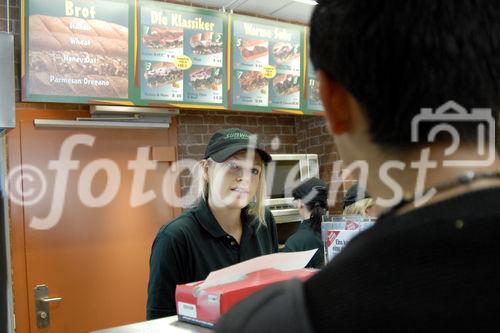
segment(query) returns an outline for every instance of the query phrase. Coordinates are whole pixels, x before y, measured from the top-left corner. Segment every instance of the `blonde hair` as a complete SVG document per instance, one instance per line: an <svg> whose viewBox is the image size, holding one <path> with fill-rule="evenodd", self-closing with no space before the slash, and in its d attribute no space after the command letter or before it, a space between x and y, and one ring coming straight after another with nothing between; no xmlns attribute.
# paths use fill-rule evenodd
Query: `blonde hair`
<svg viewBox="0 0 500 333"><path fill-rule="evenodd" d="M267 184L266 179L266 166L264 162L260 160L261 171L259 175L259 182L255 198L255 205L250 204L248 211L249 215L253 215L257 217L259 221L259 225L266 225L265 214L265 204ZM197 202L208 199L209 187L209 183L208 168L211 163L218 163L210 158L202 160L196 164L193 173L193 178L197 188Z"/></svg>
<svg viewBox="0 0 500 333"><path fill-rule="evenodd" d="M369 207L373 206L374 202L373 198L367 198L357 201L350 205L344 208L343 215L361 215L365 216L366 214L366 209L371 208Z"/></svg>

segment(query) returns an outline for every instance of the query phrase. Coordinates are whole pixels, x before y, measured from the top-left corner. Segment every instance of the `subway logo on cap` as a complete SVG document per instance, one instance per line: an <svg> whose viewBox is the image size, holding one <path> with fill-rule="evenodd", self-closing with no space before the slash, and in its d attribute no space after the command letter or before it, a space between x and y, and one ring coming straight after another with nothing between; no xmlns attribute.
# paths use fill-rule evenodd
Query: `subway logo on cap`
<svg viewBox="0 0 500 333"><path fill-rule="evenodd" d="M226 134L225 139L234 140L244 140L249 139L250 135L248 133L238 132L234 132Z"/></svg>

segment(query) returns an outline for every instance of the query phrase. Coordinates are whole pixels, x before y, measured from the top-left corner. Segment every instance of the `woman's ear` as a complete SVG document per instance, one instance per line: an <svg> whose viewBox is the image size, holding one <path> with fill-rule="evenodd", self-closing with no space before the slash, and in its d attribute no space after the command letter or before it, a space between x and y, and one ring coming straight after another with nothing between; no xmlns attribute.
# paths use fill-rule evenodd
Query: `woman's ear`
<svg viewBox="0 0 500 333"><path fill-rule="evenodd" d="M324 107L326 117L328 121L330 132L335 135L341 135L348 131L351 127L352 116L349 102L350 94L344 87L335 81L329 78L325 72L318 69L317 74L319 82L320 97Z"/></svg>

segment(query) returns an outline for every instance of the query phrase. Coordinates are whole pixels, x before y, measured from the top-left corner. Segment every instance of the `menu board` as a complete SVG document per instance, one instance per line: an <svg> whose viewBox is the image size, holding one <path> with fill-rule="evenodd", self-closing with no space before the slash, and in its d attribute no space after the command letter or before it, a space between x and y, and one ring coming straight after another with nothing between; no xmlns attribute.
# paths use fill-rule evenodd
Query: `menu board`
<svg viewBox="0 0 500 333"><path fill-rule="evenodd" d="M226 35L227 17L217 12L195 8L185 7L156 2L143 2L140 7L139 62L140 100L148 102L152 104L174 102L209 105L227 105L226 68Z"/></svg>
<svg viewBox="0 0 500 333"><path fill-rule="evenodd" d="M267 112L282 112L296 114L314 114L322 112L317 81L311 65L306 60L306 27L239 15L230 15L212 10L147 0L53 0L49 3L43 0L22 0L22 100L32 102L51 102L153 106L163 106Z"/></svg>
<svg viewBox="0 0 500 333"><path fill-rule="evenodd" d="M232 50L231 77L231 104L233 109L254 111L291 110L301 110L301 93L303 89L302 77L303 43L304 27L236 15L232 19L231 45Z"/></svg>
<svg viewBox="0 0 500 333"><path fill-rule="evenodd" d="M51 0L49 5L46 1L33 0L25 3L28 30L25 38L27 39L26 60L23 73L23 99L33 101L46 101L85 102L97 98L128 99L129 86L129 14L130 6L128 0Z"/></svg>
<svg viewBox="0 0 500 333"><path fill-rule="evenodd" d="M307 81L306 85L307 89L306 108L309 114L310 113L322 112L324 111L322 103L320 99L319 85L319 81L317 80L316 73L312 64L308 56L307 71Z"/></svg>

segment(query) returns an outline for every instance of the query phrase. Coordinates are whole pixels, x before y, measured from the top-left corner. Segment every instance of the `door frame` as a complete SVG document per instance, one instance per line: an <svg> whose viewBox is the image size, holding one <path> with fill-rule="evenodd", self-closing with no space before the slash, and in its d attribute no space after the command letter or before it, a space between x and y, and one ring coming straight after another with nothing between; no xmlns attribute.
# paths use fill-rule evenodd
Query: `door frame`
<svg viewBox="0 0 500 333"><path fill-rule="evenodd" d="M34 291L29 289L28 284L26 250L24 235L24 212L23 207L12 203L9 197L7 208L8 210L7 219L10 223L10 243L12 287L14 305L13 310L14 325L16 333L31 333L29 309L29 293ZM73 120L79 117L87 118L91 115L88 110L77 110L79 105L52 104L28 104L28 108L22 108L27 104L21 102L16 109L16 128L7 130L6 136L6 148L7 154L5 174L10 170L22 164L21 130L20 121L31 121L35 119L69 120ZM177 120L174 116L167 132L169 137L169 141L173 145L177 146ZM181 213L181 208L174 208L174 217ZM177 195L180 195L180 185L176 187ZM6 180L9 181L9 186L13 186L11 180Z"/></svg>
<svg viewBox="0 0 500 333"><path fill-rule="evenodd" d="M23 207L13 203L9 198L8 203L11 237L12 284L14 303L14 307L15 329L16 333L31 333L29 311L29 295L30 291L27 284L27 273L26 252L24 234L24 212ZM20 121L28 121L36 118L51 119L75 119L75 117L90 117L89 111L46 110L44 105L33 104L31 109L16 109L16 128L7 131L6 139L7 141L7 167L6 172L22 164L21 130ZM15 186L9 181L13 180L8 180L10 186ZM40 110L35 108L40 106Z"/></svg>

